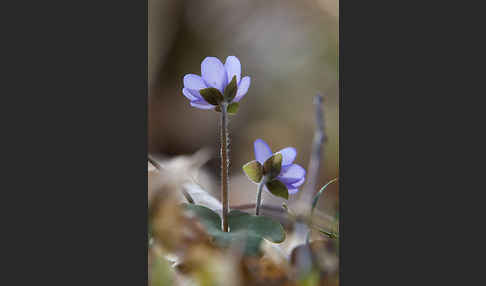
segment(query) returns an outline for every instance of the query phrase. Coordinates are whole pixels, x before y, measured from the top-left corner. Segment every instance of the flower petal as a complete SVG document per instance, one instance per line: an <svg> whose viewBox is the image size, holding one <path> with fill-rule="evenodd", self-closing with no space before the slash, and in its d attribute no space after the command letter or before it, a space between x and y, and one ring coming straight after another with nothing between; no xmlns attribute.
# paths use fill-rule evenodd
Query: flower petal
<svg viewBox="0 0 486 286"><path fill-rule="evenodd" d="M238 58L234 56L228 56L224 65L226 70L228 82L232 80L233 76L237 75L236 76L237 83L241 82L240 81L241 75L241 64Z"/></svg>
<svg viewBox="0 0 486 286"><path fill-rule="evenodd" d="M255 157L258 162L262 164L269 158L272 156L272 152L270 148L267 144L266 142L261 139L257 139L254 143L254 149Z"/></svg>
<svg viewBox="0 0 486 286"><path fill-rule="evenodd" d="M296 193L300 190L297 188L288 188L289 195L297 194Z"/></svg>
<svg viewBox="0 0 486 286"><path fill-rule="evenodd" d="M183 95L191 101L201 100L202 99L198 91L196 90L192 90L187 88L183 88Z"/></svg>
<svg viewBox="0 0 486 286"><path fill-rule="evenodd" d="M299 187L305 182L305 178L302 178L302 179L296 182L291 184L292 189L293 188L297 188Z"/></svg>
<svg viewBox="0 0 486 286"><path fill-rule="evenodd" d="M192 106L199 109L210 110L208 109L212 109L216 106L211 105L204 100L197 100L195 101L191 101L190 104Z"/></svg>
<svg viewBox="0 0 486 286"><path fill-rule="evenodd" d="M282 154L283 159L282 160L282 166L287 166L292 164L296 157L297 153L296 149L292 147L287 147L275 153L279 153Z"/></svg>
<svg viewBox="0 0 486 286"><path fill-rule="evenodd" d="M289 166L282 167L282 171L278 177L279 180L286 184L293 184L299 181L303 178L305 177L306 172L304 168L297 164L293 164Z"/></svg>
<svg viewBox="0 0 486 286"><path fill-rule="evenodd" d="M198 90L203 89L208 87L205 83L203 79L199 76L194 74L188 74L184 76L183 83L184 83L184 87L189 89Z"/></svg>
<svg viewBox="0 0 486 286"><path fill-rule="evenodd" d="M235 97L233 101L238 102L245 96L249 88L251 82L251 78L248 76L244 76L239 83L237 92Z"/></svg>
<svg viewBox="0 0 486 286"><path fill-rule="evenodd" d="M227 76L226 71L223 65L219 59L215 57L206 57L201 64L201 69L202 77L206 84L210 87L214 87L223 92L224 88L227 84Z"/></svg>

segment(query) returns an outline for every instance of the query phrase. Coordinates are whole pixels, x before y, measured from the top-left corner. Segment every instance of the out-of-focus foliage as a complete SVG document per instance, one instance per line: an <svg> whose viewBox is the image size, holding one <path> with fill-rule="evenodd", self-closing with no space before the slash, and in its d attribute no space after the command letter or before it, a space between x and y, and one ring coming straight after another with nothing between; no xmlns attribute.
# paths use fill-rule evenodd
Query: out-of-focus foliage
<svg viewBox="0 0 486 286"><path fill-rule="evenodd" d="M283 244L275 244L270 241L279 242L284 239L282 231L274 232L272 224L259 222L269 220L264 216L256 217L240 211L231 211L237 216L235 221L230 220L230 226L237 234L238 230L249 229L254 231L250 236L259 233L267 239L261 246L259 242L249 246L260 249L258 254L252 251L248 252L247 246L238 239L228 239L222 248L214 234L219 231L220 223L218 212L220 205L212 205L212 197L196 185L188 184L186 179L179 178L185 173L191 173L190 168L177 175L163 168L170 166L190 166L197 165L198 156L187 156L183 160L179 158L161 162L159 170L149 163L149 229L149 281L151 286L166 285L224 285L228 286L251 285L338 285L338 274L337 241L321 238L313 241L308 245L299 245L295 248L287 242L293 238L286 238ZM185 204L186 198L180 193L186 189L190 195L199 194L194 200L202 202L210 201L215 213L204 208L214 218L207 220L207 216L185 211L185 208L202 208ZM286 232L294 236L292 228L286 228ZM252 220L259 220L254 225ZM282 211L283 219L287 219ZM247 226L253 224L255 228ZM201 200L205 196L209 197Z"/></svg>

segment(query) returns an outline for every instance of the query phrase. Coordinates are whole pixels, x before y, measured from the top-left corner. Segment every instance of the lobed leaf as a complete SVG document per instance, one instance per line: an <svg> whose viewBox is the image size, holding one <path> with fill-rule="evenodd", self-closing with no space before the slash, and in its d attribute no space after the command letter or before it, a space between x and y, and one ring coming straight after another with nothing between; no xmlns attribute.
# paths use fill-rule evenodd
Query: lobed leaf
<svg viewBox="0 0 486 286"><path fill-rule="evenodd" d="M196 216L205 227L209 235L213 238L213 242L220 247L227 247L236 242L244 242L245 247L244 254L251 256L260 254L260 246L263 238L272 242L277 243L284 241L285 237L285 232L280 223L268 217L251 215L242 211L234 210L228 214L228 221L231 232L223 232L221 229L221 220L218 214L211 210L203 206L190 204L182 204L185 209L195 214Z"/></svg>

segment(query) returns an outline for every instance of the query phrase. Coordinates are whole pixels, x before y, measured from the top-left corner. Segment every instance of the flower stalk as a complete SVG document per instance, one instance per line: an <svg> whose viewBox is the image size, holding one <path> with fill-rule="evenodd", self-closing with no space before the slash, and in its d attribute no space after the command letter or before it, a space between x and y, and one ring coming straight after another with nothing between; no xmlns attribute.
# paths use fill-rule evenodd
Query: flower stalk
<svg viewBox="0 0 486 286"><path fill-rule="evenodd" d="M265 175L260 183L259 183L258 187L256 203L256 215L258 216L260 212L261 200L262 193L263 187L267 182L267 178Z"/></svg>
<svg viewBox="0 0 486 286"><path fill-rule="evenodd" d="M229 157L229 143L228 120L228 112L227 114L228 103L222 101L221 105L221 122L220 127L221 153L221 176L222 180L221 189L222 213L222 229L225 233L229 231L228 226L229 198L229 166L230 162Z"/></svg>

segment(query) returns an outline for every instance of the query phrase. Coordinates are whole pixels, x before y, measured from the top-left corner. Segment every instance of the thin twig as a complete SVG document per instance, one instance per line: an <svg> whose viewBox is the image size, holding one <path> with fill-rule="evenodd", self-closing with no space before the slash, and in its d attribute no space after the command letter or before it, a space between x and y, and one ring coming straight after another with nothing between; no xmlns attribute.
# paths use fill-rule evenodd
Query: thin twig
<svg viewBox="0 0 486 286"><path fill-rule="evenodd" d="M323 97L319 94L314 97L314 99L316 124L308 168L307 173L306 183L302 191L298 195L294 209L298 217L305 218L310 215L311 207L313 196L316 191L317 180L319 173L321 158L323 144L325 140L324 125L324 117L322 105ZM302 243L306 242L308 243L310 228L305 222L299 219L296 221L295 232L296 236Z"/></svg>
<svg viewBox="0 0 486 286"><path fill-rule="evenodd" d="M313 196L316 191L317 179L319 174L321 158L321 154L323 153L323 144L326 139L324 128L324 113L322 104L323 100L323 96L319 94L314 97L316 125L312 146L311 156L308 167L308 171L307 182L302 192L300 192L300 200L306 204L311 204Z"/></svg>

